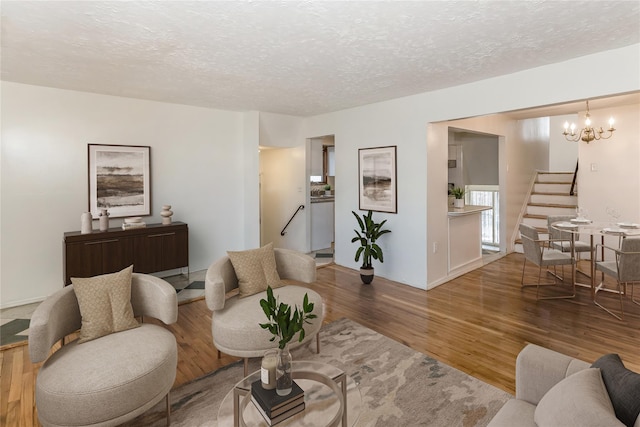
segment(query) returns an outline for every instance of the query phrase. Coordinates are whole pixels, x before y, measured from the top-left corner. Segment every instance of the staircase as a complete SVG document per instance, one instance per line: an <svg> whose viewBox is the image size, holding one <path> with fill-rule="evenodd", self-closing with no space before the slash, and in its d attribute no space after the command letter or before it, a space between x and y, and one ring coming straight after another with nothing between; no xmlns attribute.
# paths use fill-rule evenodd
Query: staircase
<svg viewBox="0 0 640 427"><path fill-rule="evenodd" d="M546 172L538 171L529 195L527 204L522 214L521 221L536 228L540 234L540 238L548 238L547 219L548 215L575 215L577 204L577 195L570 195L570 191L574 174L573 172ZM523 251L521 242L518 232L518 237L515 241L515 251L522 253Z"/></svg>

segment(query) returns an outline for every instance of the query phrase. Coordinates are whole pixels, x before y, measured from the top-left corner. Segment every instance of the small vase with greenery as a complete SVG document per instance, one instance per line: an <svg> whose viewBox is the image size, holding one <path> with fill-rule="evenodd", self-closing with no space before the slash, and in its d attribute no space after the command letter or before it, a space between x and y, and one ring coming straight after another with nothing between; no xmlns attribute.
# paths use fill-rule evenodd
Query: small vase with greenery
<svg viewBox="0 0 640 427"><path fill-rule="evenodd" d="M373 259L384 262L382 250L376 242L382 235L392 232L390 230L382 228L387 220L384 220L380 223L376 223L372 217L372 212L370 209L367 214L363 214L361 218L356 212L352 211L360 227L360 231L354 229L356 236L352 238L352 243L359 242L361 246L356 250L355 257L355 261L358 262L362 256L362 265L360 271L361 279L364 284L370 284L374 276L374 269L371 263Z"/></svg>
<svg viewBox="0 0 640 427"><path fill-rule="evenodd" d="M276 390L278 395L284 396L289 394L292 389L291 364L291 355L288 348L289 343L298 332L299 334L298 341L302 342L305 337L304 323L311 324L310 320L318 317L313 313L314 303L309 302L308 296L305 292L301 309L296 306L293 309L289 304L279 303L274 296L271 286L267 287L267 299L260 299L260 304L268 320L268 323L261 323L260 327L269 331L273 336L270 341L274 341L278 338L278 357L276 369Z"/></svg>
<svg viewBox="0 0 640 427"><path fill-rule="evenodd" d="M330 195L331 193L331 185L327 184L324 186L325 194L326 195Z"/></svg>
<svg viewBox="0 0 640 427"><path fill-rule="evenodd" d="M464 207L464 199L465 191L463 188L459 187L454 187L456 188L451 189L450 193L454 196L455 200L454 201L454 207L459 208Z"/></svg>

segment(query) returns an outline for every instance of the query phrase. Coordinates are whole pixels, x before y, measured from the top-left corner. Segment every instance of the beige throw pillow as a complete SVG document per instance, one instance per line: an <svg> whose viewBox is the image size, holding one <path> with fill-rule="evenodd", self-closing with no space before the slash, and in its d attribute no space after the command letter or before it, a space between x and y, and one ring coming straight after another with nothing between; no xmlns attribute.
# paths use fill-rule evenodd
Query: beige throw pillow
<svg viewBox="0 0 640 427"><path fill-rule="evenodd" d="M89 278L71 278L82 318L82 323L78 343L82 343L116 332L138 327L139 324L134 317L131 302L131 280L133 266L130 266L116 273L102 275Z"/></svg>
<svg viewBox="0 0 640 427"><path fill-rule="evenodd" d="M600 427L604 426L613 427L617 426L625 427L616 417L613 406L606 389L599 368L588 368L571 375L559 382L544 395L536 407L534 414L535 423L540 427Z"/></svg>
<svg viewBox="0 0 640 427"><path fill-rule="evenodd" d="M282 286L276 267L275 254L273 248L273 244L269 243L261 248L243 251L228 251L227 253L230 259L238 279L239 297L243 298L266 290L268 286L275 288Z"/></svg>

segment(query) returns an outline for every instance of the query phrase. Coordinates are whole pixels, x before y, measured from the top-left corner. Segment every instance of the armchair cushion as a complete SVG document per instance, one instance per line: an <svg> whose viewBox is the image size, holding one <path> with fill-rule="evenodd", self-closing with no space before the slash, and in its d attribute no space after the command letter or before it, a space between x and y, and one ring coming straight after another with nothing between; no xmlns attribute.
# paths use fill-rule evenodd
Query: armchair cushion
<svg viewBox="0 0 640 427"><path fill-rule="evenodd" d="M275 288L282 286L276 267L276 262L272 242L260 248L238 252L228 251L227 253L230 259L238 279L239 297L243 298L266 290L268 286Z"/></svg>
<svg viewBox="0 0 640 427"><path fill-rule="evenodd" d="M596 368L600 368L603 380L614 408L617 418L623 422L627 427L633 427L640 414L640 374L634 372L627 369L620 358L617 354L608 354L601 357L593 363L592 367Z"/></svg>
<svg viewBox="0 0 640 427"><path fill-rule="evenodd" d="M569 376L550 389L542 398L536 408L534 414L535 423L540 427L554 427L558 426L569 427L577 427L624 426L616 417L614 409L601 376L600 369L594 368L588 368Z"/></svg>
<svg viewBox="0 0 640 427"><path fill-rule="evenodd" d="M135 320L131 303L131 282L133 265L119 272L87 278L75 278L71 279L78 302L82 319L82 324L78 343L82 343L113 333L138 327L139 323Z"/></svg>

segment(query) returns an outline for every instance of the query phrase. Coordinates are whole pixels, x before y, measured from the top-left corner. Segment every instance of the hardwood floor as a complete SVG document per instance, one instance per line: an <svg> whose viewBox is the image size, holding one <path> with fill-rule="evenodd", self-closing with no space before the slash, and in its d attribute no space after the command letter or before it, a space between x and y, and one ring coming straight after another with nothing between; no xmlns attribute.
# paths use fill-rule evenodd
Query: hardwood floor
<svg viewBox="0 0 640 427"><path fill-rule="evenodd" d="M625 320L620 322L592 304L588 288L579 288L576 299L535 301L535 288L520 289L520 280L523 258L521 254L512 254L427 292L376 277L372 285L362 285L357 271L333 265L319 269L317 282L309 286L324 297L326 322L347 317L484 381L512 393L515 389L515 357L527 343L535 343L587 361L592 361L605 353L618 353L628 368L640 373L640 307L625 299ZM201 300L180 306L178 323L170 326L179 343L177 386L237 360L225 355L219 360L212 344L210 324L211 314ZM27 345L0 351L0 426L27 426L38 425L34 402L34 383L39 365L30 364ZM525 278L526 282L534 282L538 270L530 265ZM600 297L605 304L615 307L615 295L605 294Z"/></svg>

